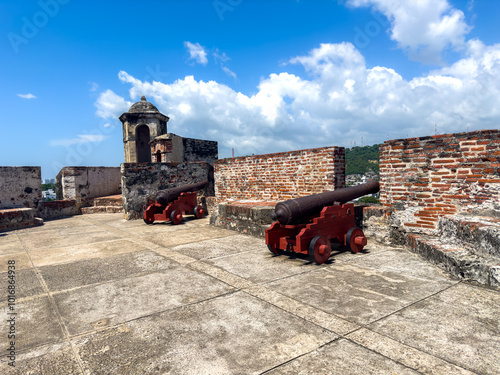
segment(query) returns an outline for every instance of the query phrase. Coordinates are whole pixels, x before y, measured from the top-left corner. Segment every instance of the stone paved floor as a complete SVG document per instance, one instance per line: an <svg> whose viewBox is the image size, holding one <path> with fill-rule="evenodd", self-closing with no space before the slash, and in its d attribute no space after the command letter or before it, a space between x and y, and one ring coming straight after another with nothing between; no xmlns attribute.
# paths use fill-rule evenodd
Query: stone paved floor
<svg viewBox="0 0 500 375"><path fill-rule="evenodd" d="M300 257L272 256L262 240L209 226L208 219L186 221L183 225L156 224L148 226L141 221L124 221L121 214L94 214L47 222L41 227L8 232L0 236L1 307L0 344L0 374L11 374L365 374L500 374L500 292L459 282L413 254L399 248L391 248L371 241L363 254L337 253L328 264L317 266ZM10 259L16 261L16 368L8 366L7 264Z"/></svg>

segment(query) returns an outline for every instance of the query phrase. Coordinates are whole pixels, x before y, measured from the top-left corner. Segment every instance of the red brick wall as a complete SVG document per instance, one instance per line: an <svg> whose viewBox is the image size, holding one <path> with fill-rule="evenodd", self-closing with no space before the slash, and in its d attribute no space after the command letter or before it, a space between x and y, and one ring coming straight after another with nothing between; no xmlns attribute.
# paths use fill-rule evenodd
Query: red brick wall
<svg viewBox="0 0 500 375"><path fill-rule="evenodd" d="M436 225L438 217L469 211L480 208L497 208L500 203L500 130L483 130L466 133L449 134L387 141L380 148L380 178L381 190L380 199L385 208L392 212L392 221L402 226L408 231L432 232Z"/></svg>
<svg viewBox="0 0 500 375"><path fill-rule="evenodd" d="M345 151L343 147L326 147L320 148L270 154L223 159L217 161L214 166L214 172L216 185L215 189L217 201L222 202L230 200L259 200L278 201L345 187Z"/></svg>

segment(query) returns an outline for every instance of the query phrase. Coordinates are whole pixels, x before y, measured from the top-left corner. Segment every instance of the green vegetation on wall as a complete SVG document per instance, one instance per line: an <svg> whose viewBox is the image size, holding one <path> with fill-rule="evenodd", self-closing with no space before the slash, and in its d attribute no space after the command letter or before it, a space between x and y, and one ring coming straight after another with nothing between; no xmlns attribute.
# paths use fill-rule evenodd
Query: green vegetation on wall
<svg viewBox="0 0 500 375"><path fill-rule="evenodd" d="M49 184L42 184L42 191L45 191L51 189L54 191L55 191L55 184L51 183Z"/></svg>
<svg viewBox="0 0 500 375"><path fill-rule="evenodd" d="M379 172L379 143L374 145L370 146L347 148L345 150L346 175L355 174L363 174L370 171L377 173Z"/></svg>

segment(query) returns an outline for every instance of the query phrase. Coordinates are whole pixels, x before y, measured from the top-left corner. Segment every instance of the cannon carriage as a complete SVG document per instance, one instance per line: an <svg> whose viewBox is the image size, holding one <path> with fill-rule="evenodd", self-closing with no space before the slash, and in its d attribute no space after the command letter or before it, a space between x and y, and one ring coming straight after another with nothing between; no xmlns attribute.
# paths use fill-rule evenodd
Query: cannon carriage
<svg viewBox="0 0 500 375"><path fill-rule="evenodd" d="M345 246L355 253L360 252L367 245L367 240L362 230L355 225L355 215L354 204L346 202L365 195L379 192L379 182L370 179L367 183L348 188L297 198L278 203L275 207L275 211L271 215L271 219L276 220L265 232L266 243L270 251L275 254L280 254L285 251L304 254L309 256L310 260L320 264L325 263L331 255L331 241Z"/></svg>
<svg viewBox="0 0 500 375"><path fill-rule="evenodd" d="M144 223L151 224L157 221L169 221L173 224L180 224L183 219L183 215L188 214L192 214L197 218L201 218L205 215L205 211L202 206L198 205L196 191L204 188L208 184L208 180L195 184L185 185L180 187L167 189L159 191L156 196L154 201L148 202L148 206L144 212Z"/></svg>

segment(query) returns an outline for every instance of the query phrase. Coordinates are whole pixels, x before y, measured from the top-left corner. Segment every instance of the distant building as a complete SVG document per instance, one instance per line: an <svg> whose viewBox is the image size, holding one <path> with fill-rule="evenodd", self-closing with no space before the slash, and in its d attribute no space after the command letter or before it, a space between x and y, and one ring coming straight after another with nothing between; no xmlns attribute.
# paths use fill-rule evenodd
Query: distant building
<svg viewBox="0 0 500 375"><path fill-rule="evenodd" d="M44 184L55 184L55 179L43 179L42 182Z"/></svg>
<svg viewBox="0 0 500 375"><path fill-rule="evenodd" d="M49 200L54 200L56 199L56 195L54 191L51 189L49 189L45 191L42 191L42 197L43 201ZM46 180L48 180L47 178Z"/></svg>

